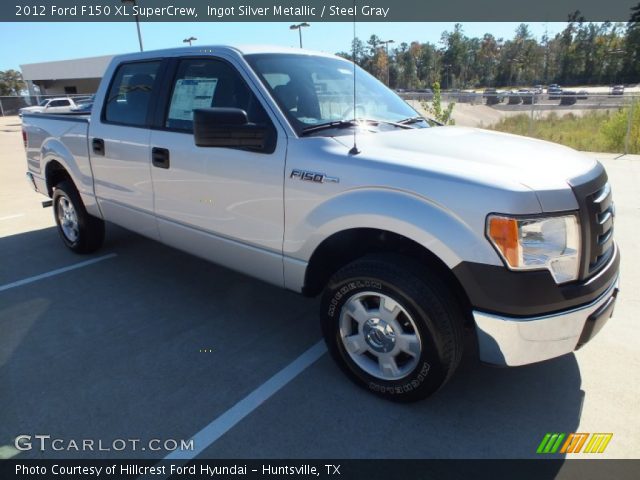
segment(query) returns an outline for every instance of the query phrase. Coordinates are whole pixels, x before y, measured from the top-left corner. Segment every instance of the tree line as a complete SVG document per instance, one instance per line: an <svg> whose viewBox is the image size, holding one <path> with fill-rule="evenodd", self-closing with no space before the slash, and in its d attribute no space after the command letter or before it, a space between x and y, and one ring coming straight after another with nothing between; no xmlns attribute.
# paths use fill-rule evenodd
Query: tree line
<svg viewBox="0 0 640 480"><path fill-rule="evenodd" d="M488 32L481 38L465 36L462 24L456 24L453 30L443 32L438 45L416 41L409 43L403 42L393 48L374 34L365 42L358 38L353 39L351 52L337 52L338 56L355 60L357 64L394 89L416 89L430 87L438 81L444 89L515 86L558 83L565 86L575 85L630 83L640 83L640 3L633 10L629 23L600 23L586 22L579 12L569 15L566 28L552 38L545 33L538 41L532 34L527 24L519 24L512 39L497 38Z"/></svg>

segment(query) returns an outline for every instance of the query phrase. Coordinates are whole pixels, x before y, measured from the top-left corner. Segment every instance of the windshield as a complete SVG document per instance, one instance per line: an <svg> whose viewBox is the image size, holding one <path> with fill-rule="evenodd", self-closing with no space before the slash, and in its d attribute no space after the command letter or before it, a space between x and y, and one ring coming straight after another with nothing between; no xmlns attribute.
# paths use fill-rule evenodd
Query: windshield
<svg viewBox="0 0 640 480"><path fill-rule="evenodd" d="M311 127L343 121L347 122L356 119L393 123L400 122L419 117L418 113L393 92L372 76L358 67L356 74L356 94L355 109L353 96L354 80L353 63L337 58L292 54L253 54L245 57L274 97L294 128L300 134ZM341 134L337 129L333 134Z"/></svg>
<svg viewBox="0 0 640 480"><path fill-rule="evenodd" d="M49 101L49 99L45 99L43 100L37 105L42 106L46 106L46 105Z"/></svg>

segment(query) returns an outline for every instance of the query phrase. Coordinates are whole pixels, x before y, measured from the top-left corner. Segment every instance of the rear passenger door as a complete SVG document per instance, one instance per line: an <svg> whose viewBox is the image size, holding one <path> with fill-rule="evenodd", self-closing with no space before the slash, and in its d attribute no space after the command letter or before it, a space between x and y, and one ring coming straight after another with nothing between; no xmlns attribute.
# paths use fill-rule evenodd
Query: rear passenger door
<svg viewBox="0 0 640 480"><path fill-rule="evenodd" d="M154 101L161 79L160 70L164 63L160 60L121 63L116 70L104 100L99 120L94 116L90 125L89 144L96 196L106 219L152 238L158 238L157 224L153 215L153 189L151 180L149 139L150 133L149 119Z"/></svg>
<svg viewBox="0 0 640 480"><path fill-rule="evenodd" d="M282 285L283 193L283 175L286 147L286 137L261 100L259 93L230 61L212 57L175 59L166 96L167 101L163 111L158 110L150 141L152 152L152 177L154 186L155 208L162 241L229 267L249 273L276 284ZM217 148L195 146L193 134L193 109L208 107L239 108L246 111L250 122L266 125L277 138L275 148L270 151L258 151L245 148Z"/></svg>

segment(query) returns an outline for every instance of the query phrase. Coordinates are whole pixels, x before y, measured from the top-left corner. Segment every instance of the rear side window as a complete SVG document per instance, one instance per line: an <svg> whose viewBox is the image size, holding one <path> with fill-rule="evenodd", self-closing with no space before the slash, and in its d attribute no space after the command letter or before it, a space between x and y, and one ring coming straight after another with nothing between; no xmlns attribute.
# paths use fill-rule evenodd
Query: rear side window
<svg viewBox="0 0 640 480"><path fill-rule="evenodd" d="M150 100L154 92L157 74L161 62L156 60L151 62L139 62L120 65L117 70L106 99L104 113L104 120L109 123L114 123L133 126L145 126Z"/></svg>
<svg viewBox="0 0 640 480"><path fill-rule="evenodd" d="M198 108L221 107L239 108L245 111L250 122L259 123L268 123L268 117L257 99L234 68L230 65L222 61L211 59L185 59L180 62L172 88L171 98L166 116L165 127L174 130L193 131L193 110Z"/></svg>
<svg viewBox="0 0 640 480"><path fill-rule="evenodd" d="M69 106L70 104L71 103L67 100L53 100L49 105L49 107L58 107Z"/></svg>

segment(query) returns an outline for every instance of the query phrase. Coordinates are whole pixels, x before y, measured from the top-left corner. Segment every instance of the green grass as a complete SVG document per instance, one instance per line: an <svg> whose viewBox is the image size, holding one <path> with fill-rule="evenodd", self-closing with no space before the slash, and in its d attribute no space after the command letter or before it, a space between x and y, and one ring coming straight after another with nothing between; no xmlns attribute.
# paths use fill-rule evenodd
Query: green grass
<svg viewBox="0 0 640 480"><path fill-rule="evenodd" d="M629 109L625 108L613 112L591 111L579 116L569 113L559 116L554 112L543 118L531 120L529 114L523 114L505 118L488 128L494 130L528 136L563 144L576 149L585 151L623 153L627 131L627 125L629 117ZM633 112L632 125L629 137L629 153L640 153L640 104L636 104Z"/></svg>

